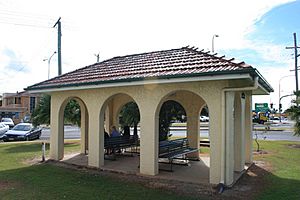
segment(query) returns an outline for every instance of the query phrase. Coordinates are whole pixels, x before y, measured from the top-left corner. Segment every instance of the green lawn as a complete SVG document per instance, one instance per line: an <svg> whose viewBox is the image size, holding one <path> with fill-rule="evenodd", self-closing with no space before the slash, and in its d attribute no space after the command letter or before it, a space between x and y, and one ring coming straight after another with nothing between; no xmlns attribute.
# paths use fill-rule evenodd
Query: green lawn
<svg viewBox="0 0 300 200"><path fill-rule="evenodd" d="M22 143L0 143L0 199L8 200L15 199L106 199L162 199L166 200L173 199L193 199L190 197L176 196L176 195L165 191L146 188L138 184L125 182L108 177L90 173L66 169L47 164L31 165L26 161L36 158L41 159L41 144L33 142L24 142ZM277 141L279 142L264 141L260 141L261 149L269 153L255 156L255 160L260 160L269 162L272 166L272 172L265 177L268 182L266 190L256 198L258 199L268 199L272 200L283 199L300 199L300 148L291 148L291 145L300 145L300 143ZM65 151L68 152L78 151L80 146L76 143L72 142L65 145ZM256 148L254 143L254 149Z"/></svg>
<svg viewBox="0 0 300 200"><path fill-rule="evenodd" d="M184 197L163 191L146 188L138 184L125 182L111 178L85 172L66 169L47 164L31 165L25 161L34 158L41 158L41 143L27 142L23 143L0 143L0 156L1 160L0 165L0 200L25 199L41 199L45 200L62 199L117 199L123 200L130 199L159 199L168 200L179 199L186 200L194 198L189 197ZM65 145L65 152L79 150L79 145L72 143Z"/></svg>
<svg viewBox="0 0 300 200"><path fill-rule="evenodd" d="M267 199L273 200L277 199L288 200L300 200L300 142L268 141L260 141L260 144L263 151L267 151L269 153L256 156L255 157L256 160L260 160L267 161L272 164L272 173L268 174L267 179L269 183L265 192L260 195L258 199L269 200ZM298 148L292 148L292 145L299 145ZM255 143L254 146L256 148Z"/></svg>

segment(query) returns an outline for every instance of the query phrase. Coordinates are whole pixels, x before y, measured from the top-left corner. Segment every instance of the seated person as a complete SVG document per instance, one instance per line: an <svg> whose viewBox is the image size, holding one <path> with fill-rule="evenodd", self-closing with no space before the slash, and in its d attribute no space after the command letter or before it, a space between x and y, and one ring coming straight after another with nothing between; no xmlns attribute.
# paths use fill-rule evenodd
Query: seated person
<svg viewBox="0 0 300 200"><path fill-rule="evenodd" d="M117 130L115 126L112 126L111 128L111 132L110 136L113 137L117 137L122 135L117 131Z"/></svg>

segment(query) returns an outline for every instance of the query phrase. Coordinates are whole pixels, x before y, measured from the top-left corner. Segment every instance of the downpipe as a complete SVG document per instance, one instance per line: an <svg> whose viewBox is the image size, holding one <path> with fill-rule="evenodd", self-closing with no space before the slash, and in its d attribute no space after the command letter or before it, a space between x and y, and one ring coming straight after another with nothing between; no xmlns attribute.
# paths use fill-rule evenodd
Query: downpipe
<svg viewBox="0 0 300 200"><path fill-rule="evenodd" d="M254 82L253 86L246 87L230 88L223 88L222 91L222 96L221 100L222 100L221 104L222 110L222 120L223 118L221 137L222 135L221 149L222 153L221 154L221 178L220 183L219 183L217 188L219 193L222 193L224 190L226 186L225 182L225 178L226 168L225 169L226 163L226 146L225 142L226 138L225 126L226 122L225 116L226 102L225 96L226 92L243 91L250 91L254 90L258 88L258 81L259 77L255 77L253 81L255 81Z"/></svg>

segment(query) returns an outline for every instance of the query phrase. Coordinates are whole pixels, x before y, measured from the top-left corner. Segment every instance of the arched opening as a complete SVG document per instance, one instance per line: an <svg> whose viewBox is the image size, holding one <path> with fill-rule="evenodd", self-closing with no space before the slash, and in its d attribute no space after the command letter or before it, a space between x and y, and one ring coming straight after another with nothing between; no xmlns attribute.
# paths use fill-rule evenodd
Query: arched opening
<svg viewBox="0 0 300 200"><path fill-rule="evenodd" d="M158 107L158 111L156 112L157 124L161 121L160 116L161 118L162 109L167 109L166 113L170 113L172 108L173 109L177 106L176 115L170 115L169 119L171 119L167 140L169 142L160 141L158 146L159 176L170 178L166 171L173 171L172 178L180 180L184 180L187 178L193 182L198 183L209 183L209 156L201 157L201 148L205 148L200 145L200 136L208 136L209 124L208 122L202 123L200 120L201 112L207 116L209 115L207 104L203 98L192 92L184 90L180 90L178 91L172 91L162 99ZM174 144L173 140L182 142L180 147L175 147L174 151L168 154L164 152L165 146L171 144L171 147L166 148L173 149L172 145ZM168 102L172 102L173 106L165 107L163 106ZM205 125L205 131L199 124Z"/></svg>
<svg viewBox="0 0 300 200"><path fill-rule="evenodd" d="M60 116L62 116L59 123L61 128L61 132L64 146L63 147L69 146L73 148L67 153L71 153L74 158L74 154L88 154L88 114L86 106L84 102L80 98L76 97L70 97L65 100L61 106L60 111ZM78 146L73 144L77 144L81 144ZM75 148L72 147L75 146Z"/></svg>
<svg viewBox="0 0 300 200"><path fill-rule="evenodd" d="M172 100L166 100L162 105L159 114L159 141L162 141L170 139L175 139L181 137L186 137L186 129L181 129L182 126L183 128L186 122L186 116L187 118L186 112L184 108L181 104L176 101Z"/></svg>
<svg viewBox="0 0 300 200"><path fill-rule="evenodd" d="M100 139L104 138L103 142L104 152L104 168L112 170L131 172L135 173L138 172L139 161L138 152L139 154L138 148L139 142L138 127L140 119L139 109L136 103L133 98L126 94L121 93L110 96L105 102L102 107L100 111Z"/></svg>
<svg viewBox="0 0 300 200"><path fill-rule="evenodd" d="M119 122L121 129L122 135L139 135L138 132L138 127L140 120L140 114L139 109L136 103L134 102L129 102L127 103L121 107L121 109L119 113Z"/></svg>

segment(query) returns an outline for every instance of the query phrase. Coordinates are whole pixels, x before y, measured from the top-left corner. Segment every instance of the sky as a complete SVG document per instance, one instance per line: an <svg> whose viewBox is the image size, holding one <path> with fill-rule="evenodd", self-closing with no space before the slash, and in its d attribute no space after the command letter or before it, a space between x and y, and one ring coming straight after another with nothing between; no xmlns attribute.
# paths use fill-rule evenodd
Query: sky
<svg viewBox="0 0 300 200"><path fill-rule="evenodd" d="M300 0L215 0L205 1L191 0L187 1L171 0L146 0L142 1L134 0L121 1L115 0L106 1L98 0L73 1L59 0L0 0L0 93L21 91L28 86L46 80L48 76L48 59L57 49L57 29L52 27L60 16L61 17L62 27L62 72L65 73L95 63L98 58L94 55L100 54L100 61L117 56L183 47L188 45L211 51L212 37L216 33L220 36L214 39L216 53L248 63L258 70L272 86L275 91L268 96L254 96L253 103L273 103L274 107L278 108L279 90L279 79L281 88L280 96L291 94L295 89L295 81L294 72L289 70L294 69L294 51L285 49L286 46L293 46L293 33L295 32L300 40ZM50 78L57 76L57 53L52 58L50 64ZM291 97L282 99L283 108L290 106Z"/></svg>

